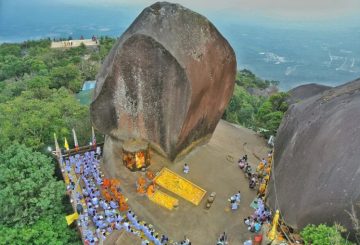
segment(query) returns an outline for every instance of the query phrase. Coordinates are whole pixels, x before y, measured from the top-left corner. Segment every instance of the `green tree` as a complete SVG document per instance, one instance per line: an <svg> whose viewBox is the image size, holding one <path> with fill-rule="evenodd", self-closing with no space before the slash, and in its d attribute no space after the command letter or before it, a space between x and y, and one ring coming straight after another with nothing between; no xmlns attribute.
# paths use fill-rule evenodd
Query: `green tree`
<svg viewBox="0 0 360 245"><path fill-rule="evenodd" d="M54 166L51 159L40 153L34 152L23 145L16 144L12 144L4 150L0 156L0 224L10 226L21 226L35 223L42 215L49 216L56 214L61 213L61 201L66 192L65 185L60 181L56 181L53 176L54 172Z"/></svg>
<svg viewBox="0 0 360 245"><path fill-rule="evenodd" d="M53 133L57 132L60 138L67 136L71 140L71 129L76 128L78 135L79 143L82 144L86 143L90 137L91 130L88 107L80 105L73 95L69 94L65 88L57 90L52 90L47 98L41 99L37 99L37 94L32 91L25 91L19 96L14 99L0 105L0 149L15 142L18 142L37 150L42 150L48 145L53 145Z"/></svg>
<svg viewBox="0 0 360 245"><path fill-rule="evenodd" d="M2 82L0 82L0 103L1 103L14 98L14 97L19 96L22 92L22 91L26 90L26 83L22 80L9 79Z"/></svg>
<svg viewBox="0 0 360 245"><path fill-rule="evenodd" d="M9 44L5 43L0 45L0 61L1 59L1 58L7 55L11 55L13 56L20 57L21 55L21 48L19 44Z"/></svg>
<svg viewBox="0 0 360 245"><path fill-rule="evenodd" d="M0 67L0 81L3 80L13 77L17 77L18 78L22 76L30 71L30 68L28 63L23 61L23 59L12 55L6 55L3 59L2 63Z"/></svg>
<svg viewBox="0 0 360 245"><path fill-rule="evenodd" d="M264 99L264 98L253 96L247 92L244 88L235 84L234 92L232 97L226 110L223 118L228 121L233 123L237 123L245 126L251 128L255 125L254 119L258 109Z"/></svg>
<svg viewBox="0 0 360 245"><path fill-rule="evenodd" d="M26 82L28 90L31 90L33 94L33 97L37 99L44 99L48 97L52 94L52 92L49 88L49 86L51 82L48 76L36 76L26 80Z"/></svg>
<svg viewBox="0 0 360 245"><path fill-rule="evenodd" d="M289 94L281 92L282 93L277 93L273 95L261 105L256 115L256 124L258 128L264 129L262 133L265 137L269 137L271 135L276 135L277 130L282 120L284 114L288 108L288 104L286 100Z"/></svg>
<svg viewBox="0 0 360 245"><path fill-rule="evenodd" d="M324 225L326 224L321 224L317 226L313 225L310 225L306 226L300 234L304 241L306 245L330 245L328 244L337 245L350 245L354 243L352 243L344 239L340 234L346 232L345 228L341 226L337 225L331 226L332 227Z"/></svg>
<svg viewBox="0 0 360 245"><path fill-rule="evenodd" d="M53 68L51 71L51 78L50 78L52 82L50 86L52 88L56 88L65 87L69 89L73 92L77 92L80 91L83 82L80 73L78 69L75 65L69 64L68 65L60 67Z"/></svg>
<svg viewBox="0 0 360 245"><path fill-rule="evenodd" d="M47 67L44 62L43 60L36 58L31 58L27 60L27 62L30 68L30 71L35 73L39 73L41 71L45 70L47 73Z"/></svg>
<svg viewBox="0 0 360 245"><path fill-rule="evenodd" d="M100 40L99 55L101 60L104 60L106 56L107 56L114 44L116 40L115 38L105 37L101 37Z"/></svg>
<svg viewBox="0 0 360 245"><path fill-rule="evenodd" d="M23 227L9 227L0 225L0 245L9 245L7 244L22 245L32 244L37 245L60 245L67 244L71 245L75 244L80 245L81 242L77 233L72 229L68 228L65 220L64 215L55 215L53 218L45 217L42 218L32 225L28 225Z"/></svg>
<svg viewBox="0 0 360 245"><path fill-rule="evenodd" d="M79 65L82 77L85 79L83 80L95 80L100 67L99 63L89 60L82 60Z"/></svg>
<svg viewBox="0 0 360 245"><path fill-rule="evenodd" d="M279 92L281 93L277 93L271 96L270 96L269 100L272 106L272 108L274 111L278 111L285 112L287 111L289 105L288 104L287 100L289 96L289 94L284 92Z"/></svg>
<svg viewBox="0 0 360 245"><path fill-rule="evenodd" d="M4 150L0 156L0 244L80 244L79 238L74 230L68 229L65 219L65 208L62 204L62 200L65 196L66 190L64 183L55 179L53 175L55 170L54 164L50 158L38 152L35 152L23 145L16 144L12 144Z"/></svg>
<svg viewBox="0 0 360 245"><path fill-rule="evenodd" d="M274 81L264 80L260 78L256 77L256 75L249 70L245 69L238 71L236 77L236 81L237 85L238 85L245 88L245 89L252 88L266 89L267 88L271 85L274 86L278 86L279 82L278 81Z"/></svg>

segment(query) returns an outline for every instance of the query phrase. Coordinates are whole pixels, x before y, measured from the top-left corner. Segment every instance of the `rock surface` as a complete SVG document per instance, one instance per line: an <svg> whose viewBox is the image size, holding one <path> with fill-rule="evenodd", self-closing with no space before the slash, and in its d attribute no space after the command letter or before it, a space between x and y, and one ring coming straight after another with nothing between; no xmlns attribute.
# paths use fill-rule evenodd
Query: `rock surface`
<svg viewBox="0 0 360 245"><path fill-rule="evenodd" d="M290 90L288 92L290 96L288 100L289 105L290 104L294 104L295 103L306 99L321 93L333 87L323 85L313 83L309 84L301 85Z"/></svg>
<svg viewBox="0 0 360 245"><path fill-rule="evenodd" d="M152 146L173 160L184 150L188 151L201 143L201 139L207 139L211 136L225 109L233 92L236 69L236 58L233 50L227 41L206 18L177 4L172 4L165 2L158 2L145 9L136 19L116 43L106 59L98 76L95 90L94 99L91 105L91 118L96 128L103 133L109 135L112 140L142 139L150 142Z"/></svg>
<svg viewBox="0 0 360 245"><path fill-rule="evenodd" d="M339 222L351 230L351 223L349 217L345 210L351 211L351 203L355 204L360 201L360 123L360 79L331 89L290 106L279 128L275 144L274 166L271 181L269 185L269 194L268 203L274 210L279 208L285 221L295 228L301 228L310 223L314 224ZM360 213L359 206L357 212Z"/></svg>

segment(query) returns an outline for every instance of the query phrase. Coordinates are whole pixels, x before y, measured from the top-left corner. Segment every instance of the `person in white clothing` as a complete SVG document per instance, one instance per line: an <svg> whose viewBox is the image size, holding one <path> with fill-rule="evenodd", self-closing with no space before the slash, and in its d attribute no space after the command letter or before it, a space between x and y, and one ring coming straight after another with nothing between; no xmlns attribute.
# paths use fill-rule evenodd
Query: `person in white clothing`
<svg viewBox="0 0 360 245"><path fill-rule="evenodd" d="M188 165L185 163L183 168L183 172L186 174L188 174L190 169Z"/></svg>

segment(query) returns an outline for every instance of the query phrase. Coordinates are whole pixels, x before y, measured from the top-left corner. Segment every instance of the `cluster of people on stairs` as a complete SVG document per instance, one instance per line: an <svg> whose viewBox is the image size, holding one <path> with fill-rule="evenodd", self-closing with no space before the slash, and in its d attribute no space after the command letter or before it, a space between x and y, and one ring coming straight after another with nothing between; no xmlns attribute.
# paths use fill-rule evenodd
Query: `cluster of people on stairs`
<svg viewBox="0 0 360 245"><path fill-rule="evenodd" d="M169 239L166 235L157 233L152 225L140 220L133 211L129 210L128 205L124 211L123 203L117 202L115 197L110 199L103 196L104 191L107 190L107 181L100 170L100 152L89 151L82 154L77 154L73 156L65 157L60 160L62 166L62 170L66 175L68 179L67 184L67 189L71 197L73 197L71 201L76 203L76 209L79 214L78 225L82 234L85 244L90 245L95 245L105 241L114 230L125 231L141 238L141 245L145 245L149 244L160 245L170 244L177 245L191 245L190 239L186 238L179 242L175 242ZM120 186L117 186L115 192L120 193Z"/></svg>

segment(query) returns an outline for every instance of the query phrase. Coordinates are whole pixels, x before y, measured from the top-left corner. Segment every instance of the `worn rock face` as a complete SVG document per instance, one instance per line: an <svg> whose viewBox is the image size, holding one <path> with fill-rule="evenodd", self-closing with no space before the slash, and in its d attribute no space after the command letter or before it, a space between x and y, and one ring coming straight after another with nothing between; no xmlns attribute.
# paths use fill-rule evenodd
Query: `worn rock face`
<svg viewBox="0 0 360 245"><path fill-rule="evenodd" d="M360 79L347 84L327 90L322 93L304 100L291 106L285 116L279 128L275 144L273 178L270 182L268 203L274 209L280 209L284 219L288 224L296 228L301 228L310 223L314 224L339 222L351 230L352 228L349 216L344 210L351 211L351 204L355 204L360 201ZM357 212L360 213L358 205Z"/></svg>
<svg viewBox="0 0 360 245"><path fill-rule="evenodd" d="M293 104L295 103L306 99L321 93L331 88L333 88L332 87L324 85L312 83L310 84L301 85L299 86L294 88L287 92L290 94L288 101L289 104Z"/></svg>
<svg viewBox="0 0 360 245"><path fill-rule="evenodd" d="M143 11L116 43L104 63L97 79L94 99L91 105L91 118L96 128L116 140L141 139L148 141L161 152L172 160L185 150L188 150L199 144L201 140L212 134L228 103L233 91L236 69L236 58L233 50L226 40L206 18L177 4L162 2L154 4Z"/></svg>

